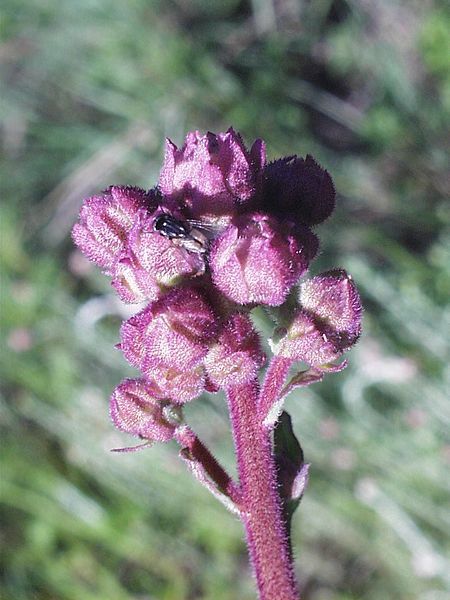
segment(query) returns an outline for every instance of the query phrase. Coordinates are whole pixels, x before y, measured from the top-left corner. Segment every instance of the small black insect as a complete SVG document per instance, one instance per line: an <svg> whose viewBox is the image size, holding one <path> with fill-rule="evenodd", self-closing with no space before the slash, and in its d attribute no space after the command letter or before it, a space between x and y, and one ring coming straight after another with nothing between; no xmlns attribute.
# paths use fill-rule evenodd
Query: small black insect
<svg viewBox="0 0 450 600"><path fill-rule="evenodd" d="M202 254L207 252L209 245L209 241L206 235L194 226L188 221L184 222L166 213L162 213L154 220L154 230L164 237L169 239L178 246L182 247L191 252Z"/></svg>
<svg viewBox="0 0 450 600"><path fill-rule="evenodd" d="M189 236L189 231L186 225L181 221L170 215L166 213L162 213L155 219L154 224L154 230L160 233L164 237L171 239L184 238Z"/></svg>

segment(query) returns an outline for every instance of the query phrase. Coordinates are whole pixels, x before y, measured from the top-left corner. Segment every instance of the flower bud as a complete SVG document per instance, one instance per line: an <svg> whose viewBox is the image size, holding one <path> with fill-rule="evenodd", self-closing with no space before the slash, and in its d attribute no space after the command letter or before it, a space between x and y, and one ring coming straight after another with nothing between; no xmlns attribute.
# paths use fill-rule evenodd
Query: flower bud
<svg viewBox="0 0 450 600"><path fill-rule="evenodd" d="M339 357L342 354L320 329L313 318L301 310L297 310L291 323L288 329L287 335L278 343L276 353L283 357L288 358L294 361L302 361L313 366L317 366L331 362Z"/></svg>
<svg viewBox="0 0 450 600"><path fill-rule="evenodd" d="M112 186L101 195L91 197L85 200L80 212L79 223L75 224L72 230L72 236L75 243L88 259L96 263L108 274L112 274L113 267L120 253L124 249L130 232L137 214L140 210L151 211L155 209L155 199L152 193L133 187Z"/></svg>
<svg viewBox="0 0 450 600"><path fill-rule="evenodd" d="M112 283L122 300L133 303L156 300L161 294L161 290L177 285L184 279L197 276L203 274L205 269L204 255L198 253L190 252L184 248L176 245L173 241L154 230L154 222L160 213L156 212L151 216L139 215L129 235L127 245L121 253L114 269L114 275Z"/></svg>
<svg viewBox="0 0 450 600"><path fill-rule="evenodd" d="M345 350L355 344L361 333L362 306L358 291L351 277L342 269L335 269L321 274L303 283L300 288L299 301L304 311L313 316L320 325L321 329L340 349Z"/></svg>
<svg viewBox="0 0 450 600"><path fill-rule="evenodd" d="M240 304L264 304L272 306L282 305L291 288L308 267L309 262L316 253L318 245L317 239L307 227L301 230L288 223L281 224L271 217L258 213L253 213L242 216L229 226L213 243L210 255L210 264L213 282L226 297Z"/></svg>
<svg viewBox="0 0 450 600"><path fill-rule="evenodd" d="M265 356L261 348L259 337L249 317L241 313L236 313L230 317L225 325L217 343L211 347L205 359L204 364L210 381L220 388L244 384L254 378L258 369L265 363Z"/></svg>
<svg viewBox="0 0 450 600"><path fill-rule="evenodd" d="M319 367L334 360L356 343L361 331L361 321L362 309L359 295L352 280L344 270L335 270L321 274L302 284L299 295L300 305L287 329L287 333L277 346L277 353L287 358L298 361L303 361L310 365Z"/></svg>
<svg viewBox="0 0 450 600"><path fill-rule="evenodd" d="M173 368L154 364L149 364L146 375L152 379L158 392L162 397L169 398L175 404L183 404L199 396L205 390L205 375L203 367L200 365L188 371L180 371Z"/></svg>
<svg viewBox="0 0 450 600"><path fill-rule="evenodd" d="M216 329L216 320L212 310L203 298L200 293L193 289L187 288L176 288L123 323L121 330L121 348L127 360L144 373L150 373L153 365L163 366L184 372L194 368L199 365L207 352L209 343L213 341Z"/></svg>
<svg viewBox="0 0 450 600"><path fill-rule="evenodd" d="M310 226L319 224L329 217L335 206L335 191L331 177L327 171L320 167L311 156L307 155L305 159L294 156L283 158L270 163L265 167L263 175L263 203L264 209L271 213L284 217L288 216L298 223Z"/></svg>
<svg viewBox="0 0 450 600"><path fill-rule="evenodd" d="M153 383L142 379L125 379L113 392L110 402L110 416L115 426L120 430L151 441L168 441L174 437L176 423L169 421L166 415L171 402L156 395Z"/></svg>
<svg viewBox="0 0 450 600"><path fill-rule="evenodd" d="M159 187L162 193L171 198L177 197L194 218L214 216L232 215L235 204L247 202L255 195L260 172L265 160L264 144L257 139L250 152L246 149L240 136L231 128L225 133L214 134L210 132L203 136L197 131L188 134L182 148L178 149L171 141L167 140L164 164L160 174Z"/></svg>

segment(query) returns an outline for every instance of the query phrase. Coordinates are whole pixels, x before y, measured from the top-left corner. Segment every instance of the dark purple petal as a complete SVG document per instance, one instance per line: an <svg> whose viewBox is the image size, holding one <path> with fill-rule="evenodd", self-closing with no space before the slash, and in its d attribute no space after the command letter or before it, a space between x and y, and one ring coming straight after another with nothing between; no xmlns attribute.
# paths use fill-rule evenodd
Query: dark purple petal
<svg viewBox="0 0 450 600"><path fill-rule="evenodd" d="M319 224L329 217L335 206L335 191L332 179L328 172L319 165L312 156L307 155L305 159L294 156L283 158L268 164L264 169L263 178L263 205L265 210L285 218L291 218L297 222L310 226Z"/></svg>

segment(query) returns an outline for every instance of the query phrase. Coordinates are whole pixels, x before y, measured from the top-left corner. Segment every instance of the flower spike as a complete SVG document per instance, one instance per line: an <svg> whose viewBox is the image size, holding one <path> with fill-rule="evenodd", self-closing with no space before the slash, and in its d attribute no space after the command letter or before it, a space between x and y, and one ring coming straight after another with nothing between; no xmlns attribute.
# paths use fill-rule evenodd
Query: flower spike
<svg viewBox="0 0 450 600"><path fill-rule="evenodd" d="M110 415L115 427L143 441L135 447L116 448L114 452L134 452L158 442L176 442L180 447L180 456L196 479L242 520L261 600L298 600L289 535L290 520L307 486L309 469L287 413L282 410L285 397L295 388L310 385L345 367L347 361L335 362L359 340L363 308L352 278L340 268L307 279L308 268L319 251L319 241L312 228L326 220L335 208L335 190L330 174L308 155L304 158L293 155L267 163L265 143L257 139L248 150L240 134L231 128L222 133L189 132L180 148L167 139L163 166L157 184L149 191L134 187L114 186L85 200L72 231L73 240L83 253L111 277L112 286L123 302L144 304L121 325L119 348L127 361L141 373L139 377L122 381L111 394ZM202 394L222 390L227 400L236 453L239 482L235 482L183 419L182 407ZM277 323L272 340L265 346L253 324L253 310L261 308L275 316Z"/></svg>

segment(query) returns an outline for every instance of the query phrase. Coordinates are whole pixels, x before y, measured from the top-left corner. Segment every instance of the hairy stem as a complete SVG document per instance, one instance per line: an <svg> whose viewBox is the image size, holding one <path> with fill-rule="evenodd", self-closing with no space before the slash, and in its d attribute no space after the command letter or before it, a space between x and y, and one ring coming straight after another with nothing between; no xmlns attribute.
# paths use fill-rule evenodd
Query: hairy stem
<svg viewBox="0 0 450 600"><path fill-rule="evenodd" d="M283 402L283 391L289 370L292 364L292 360L284 357L274 356L271 360L266 373L262 390L259 398L258 407L258 414L264 425L270 429L274 426L280 413Z"/></svg>
<svg viewBox="0 0 450 600"><path fill-rule="evenodd" d="M270 433L262 424L257 412L257 403L259 388L256 378L252 383L228 388L227 393L237 458L238 470L242 493L241 516L245 527L249 552L257 582L260 600L299 600L289 548L288 537L282 512L280 497L277 488L276 472L271 442Z"/></svg>
<svg viewBox="0 0 450 600"><path fill-rule="evenodd" d="M176 429L176 439L184 449L188 451L191 459L197 462L203 468L204 472L224 495L230 498L238 507L240 503L240 490L236 484L225 470L192 430L188 426L183 426Z"/></svg>

